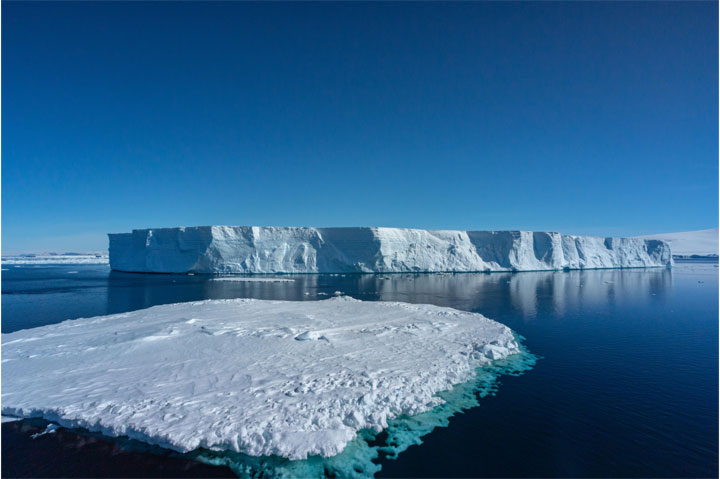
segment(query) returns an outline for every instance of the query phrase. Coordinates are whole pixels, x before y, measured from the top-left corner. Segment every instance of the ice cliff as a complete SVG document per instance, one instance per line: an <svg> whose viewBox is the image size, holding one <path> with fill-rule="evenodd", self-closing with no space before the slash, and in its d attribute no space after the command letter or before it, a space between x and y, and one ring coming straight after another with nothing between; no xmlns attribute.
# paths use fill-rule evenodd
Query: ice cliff
<svg viewBox="0 0 720 479"><path fill-rule="evenodd" d="M436 306L386 302L366 302L343 297L321 301L269 301L248 299L220 300L173 304L120 314L74 320L2 335L2 415L17 417L41 417L67 427L80 427L110 436L123 436L183 452L202 448L215 451L232 451L253 456L275 456L301 460L314 455L335 456L363 429L384 430L393 419L430 411L446 402L436 394L474 379L478 368L522 352L510 329L481 315Z"/></svg>
<svg viewBox="0 0 720 479"><path fill-rule="evenodd" d="M672 262L670 247L665 241L633 238L611 238L565 235L553 232L424 230L374 227L325 228L289 227L205 226L134 230L130 233L109 234L110 265L113 270L132 272L176 273L260 273L421 272L467 272L649 267L671 266Z"/></svg>

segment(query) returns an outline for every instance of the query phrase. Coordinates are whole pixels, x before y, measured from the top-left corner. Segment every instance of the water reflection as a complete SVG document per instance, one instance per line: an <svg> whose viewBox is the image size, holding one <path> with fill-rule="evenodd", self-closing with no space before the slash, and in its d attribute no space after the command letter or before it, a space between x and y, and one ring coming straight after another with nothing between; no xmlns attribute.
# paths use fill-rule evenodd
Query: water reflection
<svg viewBox="0 0 720 479"><path fill-rule="evenodd" d="M651 269L605 270L474 274L312 275L287 275L282 277L293 281L279 282L251 281L219 281L213 276L154 275L111 272L108 278L108 312L113 313L145 308L158 304L209 299L247 298L302 301L326 299L336 294L346 294L362 300L400 301L448 306L469 311L480 311L492 317L492 310L500 305L506 313L509 306L529 320L546 308L551 308L556 315L563 315L568 308L590 309L646 299L650 296L665 297L672 288L672 271L664 268Z"/></svg>
<svg viewBox="0 0 720 479"><path fill-rule="evenodd" d="M717 472L718 422L718 264L677 264L673 270L655 269L431 275L294 275L290 283L222 282L207 276L153 275L110 273L107 267L78 265L41 268L10 268L2 274L2 332L54 323L67 319L123 312L173 302L242 297L291 300L322 300L339 291L359 299L427 303L480 312L524 335L529 349L543 358L532 371L518 380L504 376L498 397L485 397L480 408L473 408L422 438L423 445L409 448L393 461L382 455L372 461L382 466L379 477L708 477ZM73 455L59 447L46 454L50 438L63 438L59 433L34 440L25 432L3 443L3 475L16 477L25 467L33 477L64 467ZM93 450L74 463L78 476L97 476L100 465L113 464L109 456ZM137 458L138 471L147 471L152 461ZM3 425L3 439L13 423ZM28 457L41 457L43 461L27 461Z"/></svg>

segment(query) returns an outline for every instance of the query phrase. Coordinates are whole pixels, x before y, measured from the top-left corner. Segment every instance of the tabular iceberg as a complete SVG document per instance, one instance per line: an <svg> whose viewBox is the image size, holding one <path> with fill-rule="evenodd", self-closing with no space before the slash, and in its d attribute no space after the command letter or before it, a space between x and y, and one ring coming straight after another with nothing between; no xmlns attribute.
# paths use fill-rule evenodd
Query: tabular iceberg
<svg viewBox="0 0 720 479"><path fill-rule="evenodd" d="M665 241L630 238L611 238L565 235L556 232L426 230L370 227L335 228L207 226L134 230L130 233L109 234L110 265L112 269L129 272L180 273L346 273L527 271L573 269L651 267L671 266L672 262L670 247Z"/></svg>
<svg viewBox="0 0 720 479"><path fill-rule="evenodd" d="M435 394L474 379L476 368L522 352L512 330L479 314L435 306L385 302L367 302L341 297L327 300L299 302L238 299L164 305L128 313L70 321L2 335L2 415L43 418L65 426L85 428L114 436L125 436L183 452L201 448L260 456L272 455L301 460L309 455L334 456L363 429L383 430L393 418L426 412L445 402Z"/></svg>

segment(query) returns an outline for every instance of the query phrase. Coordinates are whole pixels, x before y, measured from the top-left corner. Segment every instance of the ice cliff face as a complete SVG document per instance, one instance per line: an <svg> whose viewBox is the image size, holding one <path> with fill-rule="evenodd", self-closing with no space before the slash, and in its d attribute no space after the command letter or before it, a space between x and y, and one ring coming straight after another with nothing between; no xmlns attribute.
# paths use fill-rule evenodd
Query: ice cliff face
<svg viewBox="0 0 720 479"><path fill-rule="evenodd" d="M349 228L270 227L208 226L134 230L130 233L109 234L110 265L113 270L133 272L176 273L327 273L354 272L454 272L517 271L600 268L658 267L672 265L671 247L664 241L632 238L610 238L564 235L552 232L427 230L363 227Z"/></svg>

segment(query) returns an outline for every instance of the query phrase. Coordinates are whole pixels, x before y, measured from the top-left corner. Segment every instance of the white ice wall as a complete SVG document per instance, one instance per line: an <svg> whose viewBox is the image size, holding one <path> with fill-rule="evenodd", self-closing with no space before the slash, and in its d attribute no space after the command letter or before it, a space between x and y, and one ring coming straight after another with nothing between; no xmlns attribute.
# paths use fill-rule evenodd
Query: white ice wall
<svg viewBox="0 0 720 479"><path fill-rule="evenodd" d="M513 271L671 266L672 262L669 244L662 241L631 238L608 238L573 236L556 233L517 231L464 231L358 227L352 228L262 227L208 226L175 228L134 230L130 233L110 234L110 266L115 270L134 272L177 273L328 273L351 272L450 272Z"/></svg>

